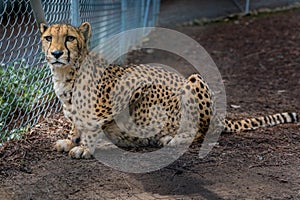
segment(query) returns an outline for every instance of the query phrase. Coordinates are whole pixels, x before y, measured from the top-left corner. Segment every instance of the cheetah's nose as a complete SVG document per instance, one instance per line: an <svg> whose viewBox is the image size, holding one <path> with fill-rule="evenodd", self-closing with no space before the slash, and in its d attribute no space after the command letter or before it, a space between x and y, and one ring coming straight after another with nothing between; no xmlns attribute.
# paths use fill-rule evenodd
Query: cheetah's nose
<svg viewBox="0 0 300 200"><path fill-rule="evenodd" d="M59 50L54 50L50 53L57 59L63 55L63 51Z"/></svg>

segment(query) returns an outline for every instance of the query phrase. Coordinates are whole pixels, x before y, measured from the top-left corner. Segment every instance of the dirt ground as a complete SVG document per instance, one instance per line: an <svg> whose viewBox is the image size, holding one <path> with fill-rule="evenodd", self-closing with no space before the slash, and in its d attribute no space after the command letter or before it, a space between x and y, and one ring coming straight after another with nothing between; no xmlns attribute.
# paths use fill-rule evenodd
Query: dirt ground
<svg viewBox="0 0 300 200"><path fill-rule="evenodd" d="M300 199L300 124L289 124L234 134L222 134L217 144L206 158L199 159L197 152L199 146L195 145L179 159L170 165L158 171L142 174L130 174L117 171L110 168L95 160L74 160L63 154L52 151L52 146L55 140L64 137L69 126L64 120L61 114L55 114L30 130L22 140L10 142L0 148L0 199ZM240 118L289 111L295 111L300 115L300 10L292 10L286 12L269 15L247 17L224 23L220 23L203 26L177 27L176 29L198 41L210 54L216 63L223 77L227 95L228 113L228 118ZM191 72L184 65L179 58L167 57L162 53L154 51L150 54L135 53L131 59L138 62L145 61L157 62L161 61L174 66L178 71L187 75Z"/></svg>

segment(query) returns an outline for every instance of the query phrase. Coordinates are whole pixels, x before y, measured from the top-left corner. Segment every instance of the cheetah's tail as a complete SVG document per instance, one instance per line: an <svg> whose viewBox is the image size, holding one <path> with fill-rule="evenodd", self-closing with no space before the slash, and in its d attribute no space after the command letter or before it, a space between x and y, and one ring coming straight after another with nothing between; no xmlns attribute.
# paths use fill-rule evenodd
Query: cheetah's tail
<svg viewBox="0 0 300 200"><path fill-rule="evenodd" d="M287 112L283 113L278 113L273 115L263 116L255 118L244 119L240 120L225 120L224 132L237 132L247 130L253 130L258 128L272 126L285 123L293 123L298 122L298 117L296 113L294 112Z"/></svg>

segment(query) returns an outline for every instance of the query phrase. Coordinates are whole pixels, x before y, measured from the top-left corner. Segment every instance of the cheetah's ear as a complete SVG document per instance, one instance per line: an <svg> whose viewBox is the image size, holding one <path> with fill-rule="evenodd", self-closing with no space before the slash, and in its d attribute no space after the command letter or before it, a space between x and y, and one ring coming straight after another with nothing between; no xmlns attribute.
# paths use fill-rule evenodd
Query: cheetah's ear
<svg viewBox="0 0 300 200"><path fill-rule="evenodd" d="M47 24L43 23L41 23L40 26L40 31L42 35L46 30L47 30L49 26Z"/></svg>
<svg viewBox="0 0 300 200"><path fill-rule="evenodd" d="M79 27L80 32L82 33L85 39L86 44L89 40L91 36L91 27L90 23L86 22L83 22Z"/></svg>

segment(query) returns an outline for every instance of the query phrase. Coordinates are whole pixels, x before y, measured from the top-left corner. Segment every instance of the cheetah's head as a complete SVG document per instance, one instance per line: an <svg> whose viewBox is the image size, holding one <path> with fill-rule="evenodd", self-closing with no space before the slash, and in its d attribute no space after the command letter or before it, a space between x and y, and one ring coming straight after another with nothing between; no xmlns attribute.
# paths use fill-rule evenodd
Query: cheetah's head
<svg viewBox="0 0 300 200"><path fill-rule="evenodd" d="M78 63L80 64L88 53L87 47L91 34L91 25L87 22L83 22L79 27L75 27L68 24L56 24L49 26L43 23L40 24L41 38L42 44L42 48L46 56L48 63L54 67L59 67L72 66Z"/></svg>

